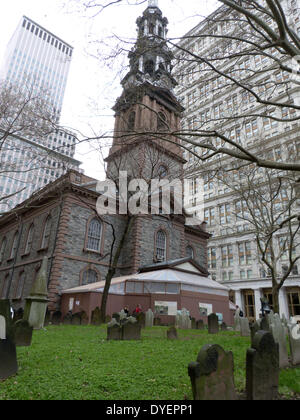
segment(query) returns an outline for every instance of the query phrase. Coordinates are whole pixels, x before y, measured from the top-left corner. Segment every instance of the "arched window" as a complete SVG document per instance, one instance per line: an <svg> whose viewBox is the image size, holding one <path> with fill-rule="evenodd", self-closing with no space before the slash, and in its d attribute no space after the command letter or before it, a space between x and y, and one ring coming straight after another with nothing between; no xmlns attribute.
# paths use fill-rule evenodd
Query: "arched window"
<svg viewBox="0 0 300 420"><path fill-rule="evenodd" d="M158 171L158 175L160 179L162 179L166 177L168 173L168 168L167 170L166 166L162 165L160 165Z"/></svg>
<svg viewBox="0 0 300 420"><path fill-rule="evenodd" d="M96 271L92 269L89 269L83 272L81 285L86 285L98 282L98 275Z"/></svg>
<svg viewBox="0 0 300 420"><path fill-rule="evenodd" d="M4 237L1 244L0 255L0 263L2 263L4 259L5 251L6 251L7 241L6 237Z"/></svg>
<svg viewBox="0 0 300 420"><path fill-rule="evenodd" d="M189 257L194 258L194 250L192 246L188 245L186 248L186 256Z"/></svg>
<svg viewBox="0 0 300 420"><path fill-rule="evenodd" d="M154 73L154 64L153 60L148 60L145 62L144 71L146 74L148 73L151 77Z"/></svg>
<svg viewBox="0 0 300 420"><path fill-rule="evenodd" d="M128 131L134 131L135 129L135 124L136 114L133 110L129 115L128 120L127 127L128 125Z"/></svg>
<svg viewBox="0 0 300 420"><path fill-rule="evenodd" d="M159 230L156 235L156 257L157 261L165 261L166 259L166 251L167 239L166 234L163 230Z"/></svg>
<svg viewBox="0 0 300 420"><path fill-rule="evenodd" d="M157 130L160 131L166 131L168 130L167 119L164 113L160 112L159 112L157 116Z"/></svg>
<svg viewBox="0 0 300 420"><path fill-rule="evenodd" d="M22 297L25 281L25 272L23 271L19 274L18 281L15 288L14 299L21 299Z"/></svg>
<svg viewBox="0 0 300 420"><path fill-rule="evenodd" d="M31 224L28 231L27 240L25 248L25 255L29 254L31 250L33 241L34 226L35 225Z"/></svg>
<svg viewBox="0 0 300 420"><path fill-rule="evenodd" d="M5 299L7 298L7 294L9 283L10 276L9 273L4 277L3 282L0 287L0 298Z"/></svg>
<svg viewBox="0 0 300 420"><path fill-rule="evenodd" d="M100 252L101 244L102 224L97 218L93 218L90 222L88 226L88 231L87 248L88 250L93 251Z"/></svg>
<svg viewBox="0 0 300 420"><path fill-rule="evenodd" d="M12 246L9 259L13 259L15 258L18 244L19 233L17 230L14 235Z"/></svg>
<svg viewBox="0 0 300 420"><path fill-rule="evenodd" d="M46 220L44 226L43 235L42 240L41 249L45 249L48 248L49 244L51 229L52 219L50 215L49 215Z"/></svg>

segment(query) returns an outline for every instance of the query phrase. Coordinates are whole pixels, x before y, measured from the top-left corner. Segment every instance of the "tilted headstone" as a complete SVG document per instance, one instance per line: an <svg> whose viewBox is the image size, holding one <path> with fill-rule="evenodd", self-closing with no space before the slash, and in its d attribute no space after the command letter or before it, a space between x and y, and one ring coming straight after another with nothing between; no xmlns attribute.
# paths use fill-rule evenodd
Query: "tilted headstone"
<svg viewBox="0 0 300 420"><path fill-rule="evenodd" d="M211 334L216 334L219 332L219 328L218 317L216 314L213 313L208 316L208 333Z"/></svg>
<svg viewBox="0 0 300 420"><path fill-rule="evenodd" d="M291 361L293 366L295 366L300 365L300 325L298 324L293 324L288 327L288 330L289 338L291 357Z"/></svg>
<svg viewBox="0 0 300 420"><path fill-rule="evenodd" d="M167 331L167 339L178 339L178 336L176 327L172 326L174 327L170 327Z"/></svg>
<svg viewBox="0 0 300 420"><path fill-rule="evenodd" d="M289 366L288 352L287 343L286 328L282 323L279 315L274 313L273 317L272 322L270 326L272 334L276 343L278 343L279 347L279 367L281 368L285 368Z"/></svg>
<svg viewBox="0 0 300 420"><path fill-rule="evenodd" d="M226 352L218 345L207 344L203 347L198 354L197 361L189 364L188 371L191 381L194 400L236 400L237 398L234 383L234 373L233 356L232 352Z"/></svg>
<svg viewBox="0 0 300 420"><path fill-rule="evenodd" d="M33 327L29 325L28 321L24 320L18 320L15 324L14 326L15 330L15 336L14 340L17 347L27 347L31 346L33 331Z"/></svg>
<svg viewBox="0 0 300 420"><path fill-rule="evenodd" d="M131 317L129 317L127 321L122 326L122 340L140 340L141 338L141 325L137 322L135 318Z"/></svg>
<svg viewBox="0 0 300 420"><path fill-rule="evenodd" d="M202 320L197 320L196 323L196 329L203 330L204 330L204 321Z"/></svg>
<svg viewBox="0 0 300 420"><path fill-rule="evenodd" d="M0 306L1 328L1 337L5 337L0 339L0 380L4 380L14 375L18 372L18 366L17 359L16 346L14 340L14 328L13 328L10 310L10 304L9 300L0 300Z"/></svg>
<svg viewBox="0 0 300 420"><path fill-rule="evenodd" d="M249 323L249 322L248 318L242 317L240 319L240 333L242 337L249 337L251 334Z"/></svg>
<svg viewBox="0 0 300 420"><path fill-rule="evenodd" d="M276 343L271 332L259 330L255 335L251 348L247 350L246 363L246 388L247 400L273 400L277 398L278 394L279 372L279 345Z"/></svg>
<svg viewBox="0 0 300 420"><path fill-rule="evenodd" d="M91 324L96 326L100 326L101 324L101 312L99 307L97 307L92 311L91 320Z"/></svg>
<svg viewBox="0 0 300 420"><path fill-rule="evenodd" d="M107 324L107 340L121 340L121 338L122 330L120 325L116 320L114 317L111 322Z"/></svg>
<svg viewBox="0 0 300 420"><path fill-rule="evenodd" d="M145 326L148 327L153 327L154 317L154 315L151 309L148 309L147 313L146 311Z"/></svg>
<svg viewBox="0 0 300 420"><path fill-rule="evenodd" d="M35 280L29 296L26 298L26 302L24 312L24 319L27 320L32 327L37 330L43 328L44 324L47 307L49 301L47 297L48 295L47 277L48 257L44 257L43 260L42 265L39 271Z"/></svg>

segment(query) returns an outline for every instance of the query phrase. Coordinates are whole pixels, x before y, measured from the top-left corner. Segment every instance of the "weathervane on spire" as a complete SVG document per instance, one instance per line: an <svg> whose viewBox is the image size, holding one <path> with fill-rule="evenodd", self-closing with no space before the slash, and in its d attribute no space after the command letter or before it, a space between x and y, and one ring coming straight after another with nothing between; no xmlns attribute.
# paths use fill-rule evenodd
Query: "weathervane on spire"
<svg viewBox="0 0 300 420"><path fill-rule="evenodd" d="M148 7L158 7L158 0L148 0Z"/></svg>

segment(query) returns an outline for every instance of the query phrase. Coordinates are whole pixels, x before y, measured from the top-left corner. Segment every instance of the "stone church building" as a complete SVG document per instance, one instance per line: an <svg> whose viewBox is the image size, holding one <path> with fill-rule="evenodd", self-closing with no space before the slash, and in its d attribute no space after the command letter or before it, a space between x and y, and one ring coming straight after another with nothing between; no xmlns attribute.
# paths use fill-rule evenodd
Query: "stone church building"
<svg viewBox="0 0 300 420"><path fill-rule="evenodd" d="M115 278L123 278L152 270L144 268L150 266L157 274L151 276L152 282L159 281L157 269L152 267L161 264L161 269L173 267L173 275L186 275L184 280L177 279L177 283L189 285L168 293L167 287L159 292L159 301L177 301L177 309L182 309L179 298L173 299L174 295L186 294L195 301L191 307L192 315L199 319L197 304L210 305L213 312L222 312L225 320L229 323L229 301L227 289L207 277L207 242L210 236L205 230L205 222L192 226L187 226L185 212L164 214L161 203L153 214L146 213L131 215L119 212L115 215L98 215L96 205L100 195L96 180L72 170L32 196L9 214L0 219L0 298L10 298L15 308L23 306L44 256L48 256L48 270L49 312L61 310L61 297L75 289L78 294L82 288L102 284L121 241L120 254L117 260ZM185 162L177 140L169 134L179 129L182 108L173 93L176 82L172 75L172 53L165 42L168 21L157 6L150 2L142 17L137 20L138 36L136 43L129 55L130 69L122 82L123 93L114 106L115 116L115 126L113 143L107 158L107 178L118 183L120 171L127 171L128 183L138 178L149 184L152 179L183 180L183 166ZM118 295L131 295L131 301L117 301L134 306L144 295L158 294L158 290L124 289ZM111 312L123 309L109 306ZM127 235L123 235L131 219ZM93 306L100 306L101 297ZM120 211L120 196L116 205ZM77 310L87 309L79 305ZM179 267L174 269L174 260Z"/></svg>

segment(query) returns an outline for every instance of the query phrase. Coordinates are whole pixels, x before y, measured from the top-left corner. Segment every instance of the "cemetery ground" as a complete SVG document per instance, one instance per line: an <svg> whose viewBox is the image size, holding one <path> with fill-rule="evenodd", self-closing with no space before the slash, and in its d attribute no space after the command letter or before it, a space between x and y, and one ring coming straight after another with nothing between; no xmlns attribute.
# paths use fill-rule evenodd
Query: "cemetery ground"
<svg viewBox="0 0 300 420"><path fill-rule="evenodd" d="M208 334L207 330L178 330L178 340L167 340L166 335L167 327L156 327L142 329L142 339L137 341L107 341L107 325L99 326L50 326L34 332L31 347L17 347L19 369L18 374L0 383L0 400L176 400L193 399L190 379L188 375L188 364L196 360L201 347L206 344L219 344L227 351L232 351L234 355L234 373L236 389L242 399L245 385L246 352L250 345L250 337L241 337L238 332L228 331L220 332L215 335ZM281 370L279 387L280 399L300 399L300 367Z"/></svg>

